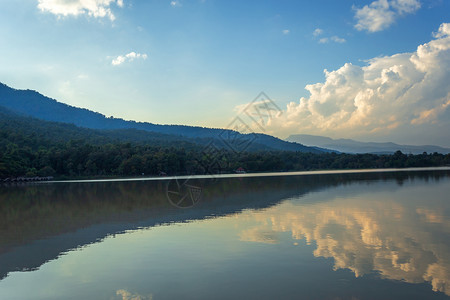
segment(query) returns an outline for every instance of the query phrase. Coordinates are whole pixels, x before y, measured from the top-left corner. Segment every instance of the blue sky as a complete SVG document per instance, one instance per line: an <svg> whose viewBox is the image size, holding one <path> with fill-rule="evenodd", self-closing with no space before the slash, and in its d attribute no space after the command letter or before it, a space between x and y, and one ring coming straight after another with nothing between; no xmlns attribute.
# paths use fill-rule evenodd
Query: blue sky
<svg viewBox="0 0 450 300"><path fill-rule="evenodd" d="M0 81L15 88L36 90L59 101L117 117L164 124L183 124L225 128L238 112L236 108L250 102L263 90L281 109L280 115L266 124L265 132L284 138L291 134L305 133L364 140L389 141L416 144L431 143L450 146L449 124L450 108L449 83L442 79L450 72L447 25L450 20L450 0L391 0L359 1L353 0L281 1L153 0L30 0L24 1L0 0ZM420 45L435 47L430 56L439 60L439 68L420 67L422 63L431 63L431 59L413 60ZM429 99L425 97L406 101L408 89L421 84L420 91L409 91L413 96L428 91L440 91ZM396 87L402 87L400 92L393 90L387 93L385 76ZM313 92L305 86L319 84ZM433 78L434 85L426 84L426 78ZM372 82L368 81L372 73L376 74ZM399 58L400 53L408 53L407 57Z"/></svg>

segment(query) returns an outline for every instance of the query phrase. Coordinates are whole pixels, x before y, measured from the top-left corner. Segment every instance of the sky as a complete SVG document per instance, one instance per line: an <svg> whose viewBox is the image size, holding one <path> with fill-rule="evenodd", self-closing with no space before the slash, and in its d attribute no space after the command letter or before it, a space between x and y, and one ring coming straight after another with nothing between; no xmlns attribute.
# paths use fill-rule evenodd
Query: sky
<svg viewBox="0 0 450 300"><path fill-rule="evenodd" d="M59 101L119 118L163 124L179 124L223 128L229 128L236 116L252 116L251 111L260 113L267 107L275 108L264 113L265 119L256 126L247 123L259 118L247 118L245 122L253 130L285 138L292 134L310 134L367 141L390 141L405 144L432 144L450 147L450 0L378 0L374 1L340 0L291 1L181 0L0 0L0 81L16 89L32 89Z"/></svg>

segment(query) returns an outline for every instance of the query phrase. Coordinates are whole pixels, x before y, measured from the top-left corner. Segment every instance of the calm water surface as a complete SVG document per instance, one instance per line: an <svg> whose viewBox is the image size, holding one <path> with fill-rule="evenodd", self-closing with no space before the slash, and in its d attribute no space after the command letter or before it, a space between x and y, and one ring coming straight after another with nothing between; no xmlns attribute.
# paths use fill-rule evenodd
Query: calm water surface
<svg viewBox="0 0 450 300"><path fill-rule="evenodd" d="M314 174L299 176L288 176L175 180L108 182L59 183L0 186L0 299L399 299L450 299L450 170L435 171L340 174Z"/></svg>

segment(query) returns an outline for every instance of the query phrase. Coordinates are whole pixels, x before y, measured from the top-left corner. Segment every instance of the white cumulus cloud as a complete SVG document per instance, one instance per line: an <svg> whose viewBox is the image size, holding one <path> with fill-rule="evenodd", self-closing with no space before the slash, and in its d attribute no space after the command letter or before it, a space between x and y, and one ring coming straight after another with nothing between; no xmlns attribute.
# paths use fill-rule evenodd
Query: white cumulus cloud
<svg viewBox="0 0 450 300"><path fill-rule="evenodd" d="M311 93L309 97L302 97L298 103L294 102L289 103L284 113L270 120L268 131L278 135L286 135L300 133L331 135L341 137L393 136L400 137L406 133L424 137L437 136L447 144L450 139L450 88L450 23L441 25L433 40L417 47L417 51L370 59L365 66L359 66L348 63L334 71L325 71L325 82L307 85L305 89Z"/></svg>
<svg viewBox="0 0 450 300"><path fill-rule="evenodd" d="M111 5L115 4L119 7L123 7L123 0L38 0L38 7L41 11L50 13L54 14L58 16L76 16L86 14L91 17L100 18L107 17L112 21L116 18L111 10Z"/></svg>
<svg viewBox="0 0 450 300"><path fill-rule="evenodd" d="M122 64L126 62L130 62L136 59L147 59L148 55L144 53L144 54L134 52L130 52L130 53L124 55L120 55L114 58L111 63L112 63L113 66L117 66Z"/></svg>
<svg viewBox="0 0 450 300"><path fill-rule="evenodd" d="M381 31L389 27L395 22L396 18L402 15L414 13L416 11L422 6L419 0L377 0L360 8L354 7L355 13L355 17L357 21L355 28L360 31L365 30L369 32L374 32Z"/></svg>

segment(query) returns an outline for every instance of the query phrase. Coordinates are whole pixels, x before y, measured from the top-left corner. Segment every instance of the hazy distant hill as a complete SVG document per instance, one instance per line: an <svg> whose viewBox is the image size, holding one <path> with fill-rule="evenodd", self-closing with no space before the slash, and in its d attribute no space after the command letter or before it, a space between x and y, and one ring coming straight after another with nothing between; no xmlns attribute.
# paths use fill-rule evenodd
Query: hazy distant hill
<svg viewBox="0 0 450 300"><path fill-rule="evenodd" d="M42 95L36 91L28 90L17 90L0 83L0 105L12 111L43 120L50 121L68 123L87 128L96 129L137 129L152 132L186 137L190 138L211 139L215 139L220 147L226 147L230 144L235 143L231 146L239 145L244 150L283 150L289 151L312 152L317 153L322 151L318 149L307 147L297 143L287 142L271 136L263 134L256 134L244 135L231 130L207 128L181 125L162 125L143 122L128 121L117 118L108 118L102 114L81 108L73 107ZM251 149L246 147L251 144ZM257 145L264 146L258 148Z"/></svg>
<svg viewBox="0 0 450 300"><path fill-rule="evenodd" d="M315 146L334 150L347 153L381 153L386 154L393 153L398 150L399 150L406 154L422 154L423 152L432 153L436 152L444 154L450 153L450 149L431 145L418 146L410 145L400 145L390 142L383 143L369 142L362 142L349 139L334 139L327 137L302 134L290 135L286 140L288 141L301 143L307 146Z"/></svg>

